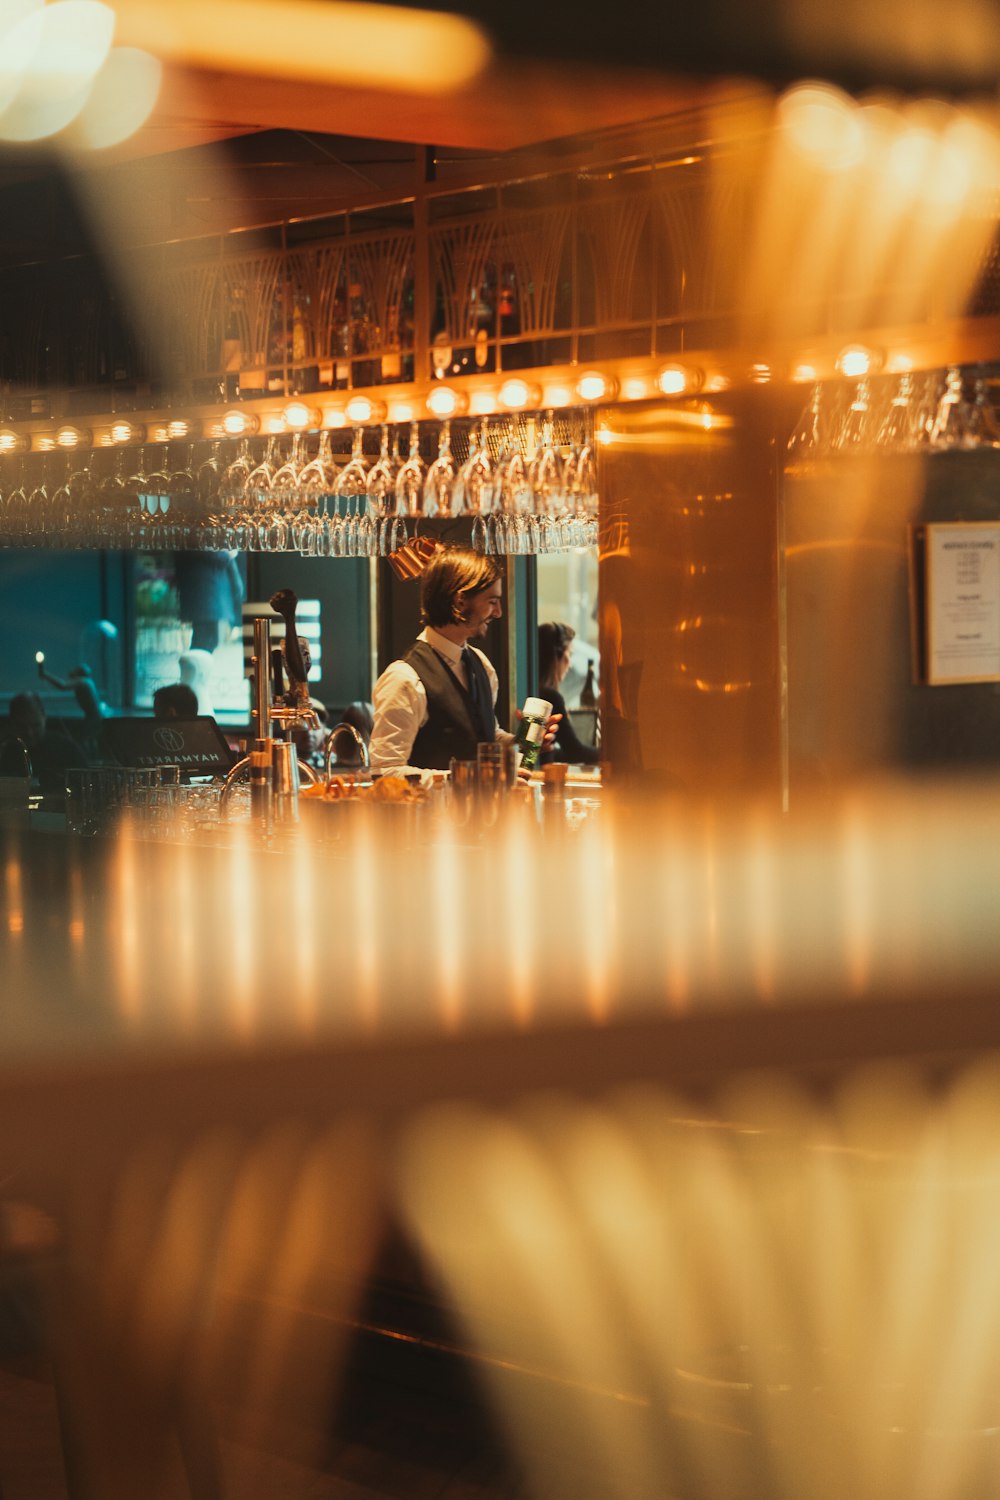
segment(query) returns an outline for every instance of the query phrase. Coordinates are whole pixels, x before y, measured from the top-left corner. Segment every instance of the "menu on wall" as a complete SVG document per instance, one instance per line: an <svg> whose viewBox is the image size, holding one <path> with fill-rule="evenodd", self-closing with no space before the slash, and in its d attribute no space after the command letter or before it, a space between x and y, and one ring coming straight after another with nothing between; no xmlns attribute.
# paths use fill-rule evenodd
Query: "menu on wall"
<svg viewBox="0 0 1000 1500"><path fill-rule="evenodd" d="M1000 680L1000 523L945 523L926 526L927 681L933 684Z"/></svg>

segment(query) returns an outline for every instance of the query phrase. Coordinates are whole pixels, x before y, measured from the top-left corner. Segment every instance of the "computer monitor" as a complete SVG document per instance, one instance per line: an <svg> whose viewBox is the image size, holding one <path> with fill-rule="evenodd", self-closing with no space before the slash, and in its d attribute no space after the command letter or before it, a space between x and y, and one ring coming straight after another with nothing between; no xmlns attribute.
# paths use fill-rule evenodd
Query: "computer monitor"
<svg viewBox="0 0 1000 1500"><path fill-rule="evenodd" d="M103 736L107 749L121 765L134 768L150 768L163 765L177 765L184 774L205 775L226 775L238 758L228 743L215 719L209 715L190 719L158 719L147 717L119 717L105 721Z"/></svg>

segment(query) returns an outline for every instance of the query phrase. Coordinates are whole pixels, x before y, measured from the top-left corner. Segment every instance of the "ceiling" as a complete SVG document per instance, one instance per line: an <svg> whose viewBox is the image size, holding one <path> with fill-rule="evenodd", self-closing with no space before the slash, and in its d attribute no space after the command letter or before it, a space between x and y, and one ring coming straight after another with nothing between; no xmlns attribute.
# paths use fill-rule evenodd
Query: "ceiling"
<svg viewBox="0 0 1000 1500"><path fill-rule="evenodd" d="M588 136L690 111L726 89L746 89L746 83L722 84L723 78L754 76L776 85L809 74L860 86L879 78L899 86L940 84L975 91L1000 75L1000 30L993 0L885 0L877 9L842 0L832 33L807 0L764 0L756 7L732 0L651 5L645 0L617 0L616 5L547 0L462 0L461 11L482 26L492 43L492 57L480 75L456 92L422 92L407 86L373 88L318 81L310 61L308 21L334 0L298 0L296 14L308 17L297 43L303 66L299 76L236 67L223 46L211 67L167 48L162 87L150 119L130 140L108 152L75 158L55 147L0 147L0 266L82 253L98 228L126 243L160 243L293 220L409 193L432 155L436 171L495 174L497 157L573 137ZM163 29L167 0L113 0L129 40L153 42ZM205 13L211 6L238 19L250 5L285 27L293 0L182 0Z"/></svg>
<svg viewBox="0 0 1000 1500"><path fill-rule="evenodd" d="M424 147L431 147L432 171L472 171L525 146L608 130L690 109L704 95L700 85L645 72L581 64L557 66L529 60L519 64L497 60L473 86L450 96L355 88L167 65L158 102L146 125L123 145L87 159L69 156L56 147L0 150L0 265L61 258L85 250L95 220L112 211L117 233L131 243L163 243L307 217L412 193L416 174L428 171Z"/></svg>

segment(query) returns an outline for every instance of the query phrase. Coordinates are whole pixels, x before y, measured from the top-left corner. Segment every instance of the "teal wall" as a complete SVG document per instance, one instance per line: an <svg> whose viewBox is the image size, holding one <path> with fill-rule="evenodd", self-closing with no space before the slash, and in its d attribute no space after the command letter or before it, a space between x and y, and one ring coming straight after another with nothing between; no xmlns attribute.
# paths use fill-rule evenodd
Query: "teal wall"
<svg viewBox="0 0 1000 1500"><path fill-rule="evenodd" d="M133 626L130 591L131 558L128 553L36 550L0 550L0 624L4 646L0 653L0 710L5 710L11 696L23 690L40 690L49 712L76 716L72 695L60 693L39 682L34 653L43 650L49 670L62 677L81 660L88 659L111 706L122 706L122 686L127 697L132 670L131 633ZM321 600L323 675L313 694L333 710L359 698L371 698L368 561L315 559L283 554L248 556L248 598L267 599L277 588L292 587L299 596ZM102 618L118 630L117 638L109 642L92 628Z"/></svg>

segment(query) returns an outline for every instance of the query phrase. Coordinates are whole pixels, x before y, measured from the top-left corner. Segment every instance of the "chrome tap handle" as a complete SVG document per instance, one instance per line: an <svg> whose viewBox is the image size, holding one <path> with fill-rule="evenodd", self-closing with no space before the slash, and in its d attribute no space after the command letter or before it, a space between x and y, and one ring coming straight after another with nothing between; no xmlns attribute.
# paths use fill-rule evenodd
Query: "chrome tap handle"
<svg viewBox="0 0 1000 1500"><path fill-rule="evenodd" d="M276 592L269 601L271 608L284 619L285 627L285 639L284 644L285 666L289 681L289 697L292 701L308 699L308 670L297 631L295 617L298 598L292 590L284 589Z"/></svg>
<svg viewBox="0 0 1000 1500"><path fill-rule="evenodd" d="M360 754L363 769L370 769L370 759L368 746L364 738L354 725L345 721L341 721L332 728L327 739L324 762L326 780L330 778L336 736L341 730L348 731L356 741Z"/></svg>

